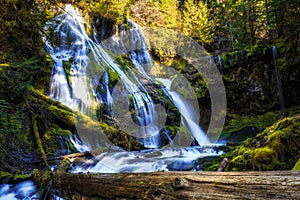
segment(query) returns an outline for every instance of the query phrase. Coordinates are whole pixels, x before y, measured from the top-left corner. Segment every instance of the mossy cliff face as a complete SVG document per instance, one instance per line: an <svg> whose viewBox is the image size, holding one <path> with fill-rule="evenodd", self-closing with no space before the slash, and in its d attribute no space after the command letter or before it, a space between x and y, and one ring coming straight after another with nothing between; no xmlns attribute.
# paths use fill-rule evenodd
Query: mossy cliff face
<svg viewBox="0 0 300 200"><path fill-rule="evenodd" d="M226 170L233 171L261 170L284 170L292 169L296 162L298 161L300 153L300 147L299 143L300 139L300 116L298 115L296 116L282 119L266 129L260 134L259 134L254 138L248 139L240 146L233 151L230 155L231 159L226 169Z"/></svg>
<svg viewBox="0 0 300 200"><path fill-rule="evenodd" d="M69 154L77 151L70 140L74 133L75 135L79 127L83 128L86 134L97 132L100 128L111 142L127 150L137 150L145 148L132 137L121 131L103 122L95 121L84 115L78 115L71 110L60 103L51 99L35 89L31 89L26 99L27 104L25 105L24 110L16 110L11 107L7 106L6 110L1 109L2 114L5 110L5 116L1 115L0 121L1 125L0 138L1 143L0 154L0 170L15 172L20 173L27 172L34 168L44 168L47 161L59 156ZM94 135L91 134L92 141L96 143ZM54 164L53 162L48 162L49 165ZM76 127L77 124L81 125ZM11 109L9 112L7 109Z"/></svg>

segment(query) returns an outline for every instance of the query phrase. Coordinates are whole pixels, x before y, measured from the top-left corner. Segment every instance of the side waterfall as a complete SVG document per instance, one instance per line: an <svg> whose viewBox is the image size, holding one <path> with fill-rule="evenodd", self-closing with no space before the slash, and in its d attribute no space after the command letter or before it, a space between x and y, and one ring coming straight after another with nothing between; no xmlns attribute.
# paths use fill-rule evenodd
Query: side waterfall
<svg viewBox="0 0 300 200"><path fill-rule="evenodd" d="M277 80L277 84L278 94L280 106L281 114L284 115L286 114L286 111L284 98L282 86L282 83L278 66L277 57L277 50L276 46L272 46L273 62L274 62L275 74Z"/></svg>

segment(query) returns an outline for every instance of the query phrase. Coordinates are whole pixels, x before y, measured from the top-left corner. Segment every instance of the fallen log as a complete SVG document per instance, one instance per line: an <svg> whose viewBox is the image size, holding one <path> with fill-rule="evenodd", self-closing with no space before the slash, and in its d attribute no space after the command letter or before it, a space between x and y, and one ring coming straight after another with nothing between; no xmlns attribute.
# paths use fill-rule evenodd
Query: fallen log
<svg viewBox="0 0 300 200"><path fill-rule="evenodd" d="M44 186L46 181L51 182L52 189L67 199L215 199L300 199L300 171L283 171L261 172L165 172L143 173L98 174L82 173L77 174L65 173L53 173L46 175L50 172L34 171L34 178L37 183L41 183L41 179Z"/></svg>
<svg viewBox="0 0 300 200"><path fill-rule="evenodd" d="M55 157L51 159L48 159L48 161L59 160L67 159L72 158L85 157L83 156L91 155L91 153L89 152L76 152L78 153L74 153L66 155Z"/></svg>

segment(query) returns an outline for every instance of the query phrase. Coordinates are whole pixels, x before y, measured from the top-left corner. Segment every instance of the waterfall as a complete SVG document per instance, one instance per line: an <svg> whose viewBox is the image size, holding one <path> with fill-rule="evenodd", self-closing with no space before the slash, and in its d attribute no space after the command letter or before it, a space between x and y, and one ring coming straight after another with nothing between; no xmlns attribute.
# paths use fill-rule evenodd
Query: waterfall
<svg viewBox="0 0 300 200"><path fill-rule="evenodd" d="M277 50L276 46L272 46L272 51L274 66L275 70L275 74L277 82L277 86L279 99L280 105L281 114L284 115L286 114L286 111L284 99L282 85L280 74L278 66L277 57Z"/></svg>
<svg viewBox="0 0 300 200"><path fill-rule="evenodd" d="M216 56L218 57L218 61L220 73L222 73L223 67L222 59L221 55Z"/></svg>
<svg viewBox="0 0 300 200"><path fill-rule="evenodd" d="M181 122L188 130L193 136L196 140L197 142L201 142L202 146L203 145L211 144L210 143L204 132L199 125L195 122L196 116L193 109L188 105L190 104L181 97L182 96L171 89L171 85L175 77L174 76L173 80L168 79L158 78L156 79L159 81L165 86L168 91L166 93L170 94L171 98L176 106L179 110L182 116L181 117Z"/></svg>
<svg viewBox="0 0 300 200"><path fill-rule="evenodd" d="M58 16L54 20L49 22L45 27L45 31L55 37L51 38L44 36L45 46L53 61L50 88L50 97L61 102L75 111L79 111L84 114L88 115L95 112L96 108L102 103L107 107L108 115L115 117L119 117L125 115L120 110L133 106L135 121L135 134L136 138L148 148L159 148L160 145L161 131L165 128L160 126L161 119L153 99L146 88L145 83L160 85L164 94L170 98L181 113L181 123L199 144L210 144L194 115L193 111L180 95L166 86L166 81L158 81L151 77L150 72L152 64L152 60L147 48L144 34L141 27L128 19L129 30L125 30L124 26L121 26L119 34L113 36L106 41L98 41L96 37L91 39L86 31L86 24L79 11L75 10L71 5L67 5L65 9L65 13ZM120 66L115 61L114 55L118 55L118 51L128 48L129 44L131 50L127 54L135 69L128 68L127 66ZM110 86L110 78L109 71L116 73L119 78L119 86L123 88L118 90L114 87ZM123 95L127 100L126 106L123 101L117 109L116 106ZM80 151L88 147L79 147L81 143L75 142ZM172 139L167 131L163 131L167 138ZM100 86L101 91L97 90Z"/></svg>

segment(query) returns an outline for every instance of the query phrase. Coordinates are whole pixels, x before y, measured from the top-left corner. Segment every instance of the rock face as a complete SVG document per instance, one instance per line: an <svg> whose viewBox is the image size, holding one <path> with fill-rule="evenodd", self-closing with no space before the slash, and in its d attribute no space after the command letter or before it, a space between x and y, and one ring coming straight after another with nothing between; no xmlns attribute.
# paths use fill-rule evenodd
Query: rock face
<svg viewBox="0 0 300 200"><path fill-rule="evenodd" d="M100 42L112 36L116 33L116 22L114 19L101 17L95 17L93 20L93 27L97 34L96 37L99 42Z"/></svg>
<svg viewBox="0 0 300 200"><path fill-rule="evenodd" d="M243 144L233 151L231 160L228 165L226 169L230 171L264 170L281 170L285 169L288 170L292 169L296 162L298 161L300 153L300 148L299 144L300 138L300 116L298 115L291 117L282 119L252 139L247 139Z"/></svg>
<svg viewBox="0 0 300 200"><path fill-rule="evenodd" d="M277 82L274 65L274 61L271 49L266 50L259 50L248 57L247 52L235 52L226 54L221 56L222 60L222 67L218 64L222 73L227 95L228 111L232 113L242 114L260 114L270 110L279 108L279 102ZM294 84L299 81L300 71L296 68L296 64L284 67L279 65L281 77L283 84L283 88L284 98L288 106L296 102L296 96L300 95ZM287 77L292 74L293 78ZM290 91L294 95L289 95Z"/></svg>

